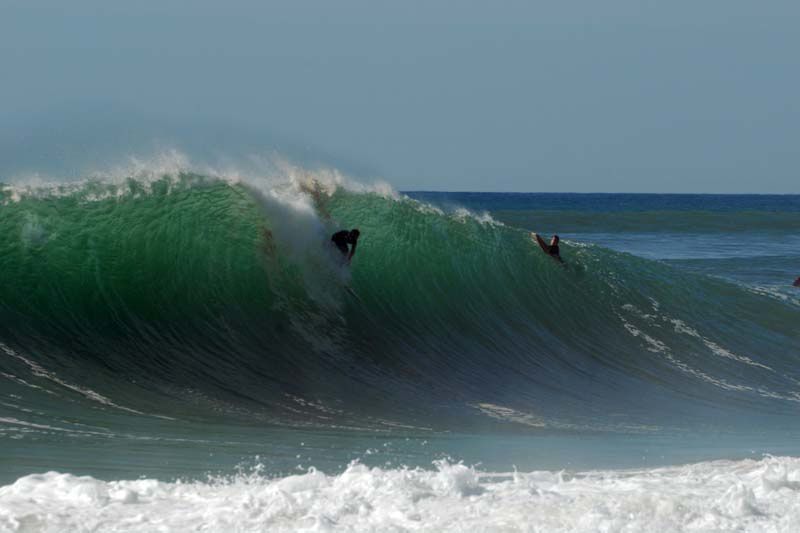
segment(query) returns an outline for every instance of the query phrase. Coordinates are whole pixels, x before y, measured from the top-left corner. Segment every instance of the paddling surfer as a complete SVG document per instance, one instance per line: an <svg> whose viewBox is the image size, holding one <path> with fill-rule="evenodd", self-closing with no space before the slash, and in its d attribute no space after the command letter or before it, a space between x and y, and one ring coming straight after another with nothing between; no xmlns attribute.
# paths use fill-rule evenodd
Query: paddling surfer
<svg viewBox="0 0 800 533"><path fill-rule="evenodd" d="M558 261L558 262L563 263L561 256L560 258L559 242L560 240L558 235L553 235L549 244L544 241L537 233L531 231L531 235L543 251L551 257Z"/></svg>
<svg viewBox="0 0 800 533"><path fill-rule="evenodd" d="M335 233L330 237L332 242L342 254L344 260L348 263L350 262L355 253L357 244L360 234L359 229L354 229L350 230L342 230Z"/></svg>

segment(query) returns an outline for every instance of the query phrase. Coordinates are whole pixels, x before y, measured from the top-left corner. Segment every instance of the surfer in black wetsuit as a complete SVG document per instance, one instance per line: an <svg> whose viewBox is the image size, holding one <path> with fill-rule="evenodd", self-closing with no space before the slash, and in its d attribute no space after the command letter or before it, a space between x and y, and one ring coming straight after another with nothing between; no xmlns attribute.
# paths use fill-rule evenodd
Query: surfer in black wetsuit
<svg viewBox="0 0 800 533"><path fill-rule="evenodd" d="M360 233L358 229L353 229L351 230L342 230L333 234L331 240L341 253L347 262L350 262L355 253L358 240Z"/></svg>
<svg viewBox="0 0 800 533"><path fill-rule="evenodd" d="M548 244L536 233L532 232L531 235L536 240L537 244L541 247L544 252L561 263L564 263L560 256L560 252L558 244L560 240L558 235L554 235L552 236L550 244Z"/></svg>
<svg viewBox="0 0 800 533"><path fill-rule="evenodd" d="M793 286L796 287L800 288L800 277L799 277L794 281Z"/></svg>

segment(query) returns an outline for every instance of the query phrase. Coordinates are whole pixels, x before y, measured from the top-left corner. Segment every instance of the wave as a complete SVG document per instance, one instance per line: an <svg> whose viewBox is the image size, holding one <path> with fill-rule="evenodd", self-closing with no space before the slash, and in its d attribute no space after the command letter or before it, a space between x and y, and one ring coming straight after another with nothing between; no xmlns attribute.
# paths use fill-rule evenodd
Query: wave
<svg viewBox="0 0 800 533"><path fill-rule="evenodd" d="M647 431L698 424L733 424L747 414L782 425L793 422L800 400L798 308L735 285L581 242L564 242L565 269L540 252L525 232L464 210L444 211L382 187L355 186L334 173L295 171L279 180L246 180L171 168L146 177L136 173L117 179L94 177L70 185L4 186L0 195L0 323L0 388L9 394L36 393L46 399L69 397L80 405L120 414L204 420L219 418L280 425L339 428L506 429L530 431ZM342 227L360 227L362 238L351 268L343 267L328 243L330 233Z"/></svg>
<svg viewBox="0 0 800 533"><path fill-rule="evenodd" d="M411 197L434 204L457 205L469 208L489 209L498 220L520 227L542 229L555 228L564 233L610 233L709 234L742 233L776 235L793 235L799 230L800 197L796 195L737 195L629 194L509 193L476 193L410 192ZM532 211L531 204L540 206Z"/></svg>
<svg viewBox="0 0 800 533"><path fill-rule="evenodd" d="M523 227L558 227L563 233L612 233L629 232L633 233L714 234L720 234L732 232L755 234L796 234L800 229L800 221L797 212L782 212L750 210L715 212L709 211L684 211L677 213L673 211L615 212L555 211L544 209L537 211L493 211L498 219L511 225Z"/></svg>

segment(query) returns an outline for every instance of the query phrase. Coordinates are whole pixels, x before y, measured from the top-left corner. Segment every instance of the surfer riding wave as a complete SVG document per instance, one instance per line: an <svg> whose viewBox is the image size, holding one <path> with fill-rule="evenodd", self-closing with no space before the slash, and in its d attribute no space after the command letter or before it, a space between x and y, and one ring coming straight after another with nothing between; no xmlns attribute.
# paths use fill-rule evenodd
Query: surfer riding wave
<svg viewBox="0 0 800 533"><path fill-rule="evenodd" d="M351 230L342 230L335 233L331 236L331 241L341 253L346 263L350 263L355 253L360 233L359 229L353 229Z"/></svg>

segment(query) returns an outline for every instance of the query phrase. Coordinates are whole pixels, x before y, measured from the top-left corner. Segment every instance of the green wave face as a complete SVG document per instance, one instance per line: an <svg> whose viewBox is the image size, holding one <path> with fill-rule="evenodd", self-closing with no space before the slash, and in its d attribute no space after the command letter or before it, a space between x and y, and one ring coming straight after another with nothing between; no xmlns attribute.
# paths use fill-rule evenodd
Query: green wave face
<svg viewBox="0 0 800 533"><path fill-rule="evenodd" d="M52 388L59 384L42 379L42 369L139 410L194 417L233 416L303 425L310 419L296 399L338 406L325 416L338 422L389 419L444 429L505 423L558 430L623 428L740 419L743 413L773 417L783 425L798 406L798 310L714 279L685 273L665 265L575 242L562 245L566 268L541 253L526 232L464 214L445 214L417 201L339 189L330 193L236 185L192 173L151 181L99 182L22 192L6 187L0 208L0 339L10 356L0 361L0 370ZM328 241L331 231L358 226L362 235L351 267L344 266Z"/></svg>
<svg viewBox="0 0 800 533"><path fill-rule="evenodd" d="M178 182L166 179L144 186L132 180L122 186L89 185L70 193L52 194L5 204L2 209L0 246L2 250L2 269L13 282L2 286L2 301L5 307L54 321L63 315L94 322L114 322L116 312L148 319L174 319L199 307L219 304L225 301L247 302L254 289L266 294L258 260L257 229L261 222L252 201L247 201L226 185L184 177Z"/></svg>

